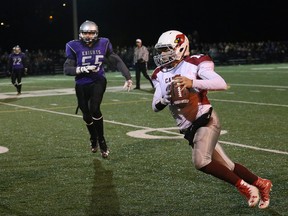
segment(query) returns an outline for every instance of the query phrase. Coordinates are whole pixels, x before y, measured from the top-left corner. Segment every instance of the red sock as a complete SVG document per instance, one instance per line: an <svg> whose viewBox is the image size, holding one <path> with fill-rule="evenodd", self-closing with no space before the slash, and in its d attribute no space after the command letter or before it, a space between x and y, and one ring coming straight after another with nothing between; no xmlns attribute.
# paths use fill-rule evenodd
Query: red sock
<svg viewBox="0 0 288 216"><path fill-rule="evenodd" d="M217 178L229 183L233 185L236 185L237 181L241 180L241 178L236 174L225 166L216 161L211 161L209 164L204 167L203 166L200 170Z"/></svg>
<svg viewBox="0 0 288 216"><path fill-rule="evenodd" d="M242 165L237 163L235 163L235 167L233 171L233 172L245 181L250 184L253 184L258 178L259 177L252 173L252 172Z"/></svg>

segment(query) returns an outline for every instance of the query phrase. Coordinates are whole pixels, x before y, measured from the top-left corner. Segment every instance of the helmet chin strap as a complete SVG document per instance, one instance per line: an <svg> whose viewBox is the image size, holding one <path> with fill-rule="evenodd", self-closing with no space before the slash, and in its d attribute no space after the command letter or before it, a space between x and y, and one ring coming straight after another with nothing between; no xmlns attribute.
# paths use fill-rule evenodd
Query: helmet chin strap
<svg viewBox="0 0 288 216"><path fill-rule="evenodd" d="M181 60L176 60L170 63L163 67L163 71L166 72L167 72L173 69L178 66L178 64L182 61L183 57Z"/></svg>
<svg viewBox="0 0 288 216"><path fill-rule="evenodd" d="M175 61L171 63L171 65L173 68L177 66L181 61L183 58L180 60L175 60Z"/></svg>

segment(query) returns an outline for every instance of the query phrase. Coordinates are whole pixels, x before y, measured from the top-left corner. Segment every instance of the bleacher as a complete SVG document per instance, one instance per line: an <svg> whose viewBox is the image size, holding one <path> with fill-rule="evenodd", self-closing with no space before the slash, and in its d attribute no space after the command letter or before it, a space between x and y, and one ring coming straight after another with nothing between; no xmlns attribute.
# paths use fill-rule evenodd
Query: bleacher
<svg viewBox="0 0 288 216"><path fill-rule="evenodd" d="M253 42L237 43L222 43L214 44L204 43L194 44L191 54L208 54L213 58L215 65L241 65L248 64L271 63L279 63L288 62L288 41L276 42L269 41L265 42L259 42L251 43ZM56 74L63 74L63 66L65 59L65 50L38 50L26 53L29 61L28 72L29 75ZM134 47L117 48L113 50L122 58L127 67L133 70L133 57ZM5 65L7 65L7 52L5 53L0 53L0 77L4 77L9 76ZM147 46L150 53L150 58L148 64L150 70L154 69L155 65L153 59L155 52L154 46ZM111 68L109 64L105 66L106 71L115 71L115 68Z"/></svg>

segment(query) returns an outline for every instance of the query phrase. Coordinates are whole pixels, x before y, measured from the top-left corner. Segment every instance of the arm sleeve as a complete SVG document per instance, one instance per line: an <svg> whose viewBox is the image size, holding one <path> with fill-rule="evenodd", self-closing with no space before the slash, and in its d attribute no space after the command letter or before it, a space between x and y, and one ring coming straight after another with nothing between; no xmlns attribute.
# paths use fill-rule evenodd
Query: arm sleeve
<svg viewBox="0 0 288 216"><path fill-rule="evenodd" d="M193 80L193 87L206 90L225 90L227 89L227 85L224 79L218 74L214 71L214 63L209 61L204 62L200 63L198 72L198 76L202 79L199 79Z"/></svg>
<svg viewBox="0 0 288 216"><path fill-rule="evenodd" d="M75 76L76 74L76 65L75 67L76 63L75 60L74 60L67 58L66 61L65 61L63 66L64 70L64 74L66 75Z"/></svg>
<svg viewBox="0 0 288 216"><path fill-rule="evenodd" d="M158 112L164 109L167 105L165 105L161 103L162 95L161 88L159 84L159 83L154 80L153 81L153 85L154 83L155 90L152 102L152 109L154 112Z"/></svg>
<svg viewBox="0 0 288 216"><path fill-rule="evenodd" d="M126 80L130 80L131 79L131 75L129 70L123 61L116 53L112 52L111 51L110 55L108 55L107 59L113 66L117 68L117 70L119 70L125 78Z"/></svg>

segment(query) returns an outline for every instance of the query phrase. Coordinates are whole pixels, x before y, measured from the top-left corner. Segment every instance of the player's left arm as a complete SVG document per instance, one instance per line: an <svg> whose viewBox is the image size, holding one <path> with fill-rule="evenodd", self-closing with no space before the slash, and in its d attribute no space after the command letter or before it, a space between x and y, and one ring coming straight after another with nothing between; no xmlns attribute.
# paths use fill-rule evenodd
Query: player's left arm
<svg viewBox="0 0 288 216"><path fill-rule="evenodd" d="M176 77L178 78L174 81L179 84L177 85L182 85L186 88L194 88L206 90L225 90L227 89L227 85L225 81L219 74L215 72L214 67L214 63L211 61L203 61L205 62L201 62L198 66L198 70L197 75L200 78L194 79L190 79L184 76Z"/></svg>
<svg viewBox="0 0 288 216"><path fill-rule="evenodd" d="M126 89L128 91L130 91L132 87L133 83L132 81L131 74L128 68L123 61L117 54L112 51L111 50L107 56L107 59L111 65L112 64L115 68L116 67L118 71L120 71L125 78L126 79L123 88Z"/></svg>
<svg viewBox="0 0 288 216"><path fill-rule="evenodd" d="M110 41L108 39L106 46L106 54L105 56L110 64L116 68L117 68L117 70L121 72L124 77L125 77L126 81L131 80L131 76L130 72L128 68L120 57L119 55L114 52L113 47Z"/></svg>
<svg viewBox="0 0 288 216"><path fill-rule="evenodd" d="M27 74L28 68L28 60L25 54L23 54L22 61L23 66L24 70L24 73Z"/></svg>
<svg viewBox="0 0 288 216"><path fill-rule="evenodd" d="M126 80L130 80L131 79L131 75L129 70L128 68L123 61L119 56L119 55L113 52L111 52L109 56L107 58L109 62L110 63L115 67L116 67L118 71L120 71L125 78Z"/></svg>
<svg viewBox="0 0 288 216"><path fill-rule="evenodd" d="M214 68L214 64L213 61L205 61L201 63L200 63L198 67L198 71L197 75L200 79L193 80L193 81L192 87L199 88L197 89L212 90L225 90L227 89L227 85L225 81L219 74L215 72Z"/></svg>

